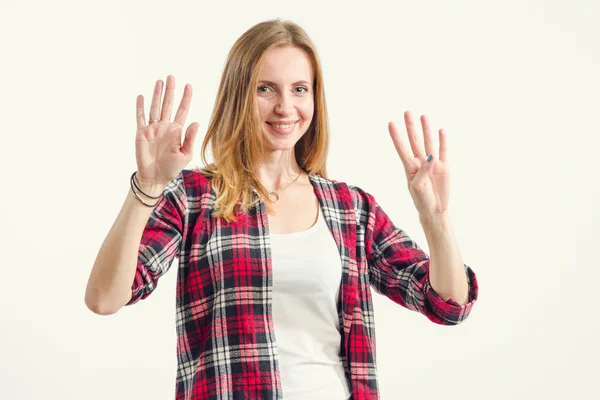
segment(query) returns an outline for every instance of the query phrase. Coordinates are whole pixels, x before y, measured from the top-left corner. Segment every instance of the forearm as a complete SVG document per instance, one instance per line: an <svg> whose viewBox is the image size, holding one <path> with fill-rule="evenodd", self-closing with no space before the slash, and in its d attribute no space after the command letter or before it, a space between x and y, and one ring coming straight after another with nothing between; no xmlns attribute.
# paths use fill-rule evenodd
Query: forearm
<svg viewBox="0 0 600 400"><path fill-rule="evenodd" d="M429 279L432 287L445 301L451 298L462 305L468 302L469 289L463 261L458 246L448 215L432 220L420 219L427 239L430 253Z"/></svg>
<svg viewBox="0 0 600 400"><path fill-rule="evenodd" d="M85 299L88 308L99 314L110 314L115 312L130 300L131 294L131 287L135 276L138 253L143 231L152 212L153 208L144 206L129 189L126 199L118 216L106 237L98 253L87 284ZM151 195L156 195L162 193L162 186L143 188L145 192ZM154 204L157 200L149 200L140 194L144 201Z"/></svg>

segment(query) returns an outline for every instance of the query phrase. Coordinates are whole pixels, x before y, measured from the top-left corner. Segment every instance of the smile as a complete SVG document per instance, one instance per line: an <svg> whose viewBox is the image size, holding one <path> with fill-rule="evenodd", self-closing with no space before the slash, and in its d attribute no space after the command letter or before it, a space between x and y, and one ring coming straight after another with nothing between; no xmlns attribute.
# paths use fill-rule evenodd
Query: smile
<svg viewBox="0 0 600 400"><path fill-rule="evenodd" d="M281 125L279 124L270 124L273 126L277 128L288 129L294 125L294 124Z"/></svg>
<svg viewBox="0 0 600 400"><path fill-rule="evenodd" d="M275 127L280 128L286 129L289 128L294 125L297 121L284 121L270 122L267 121L267 125L268 124Z"/></svg>
<svg viewBox="0 0 600 400"><path fill-rule="evenodd" d="M293 132L295 126L298 121L291 122L285 121L285 123L280 123L266 122L275 133L284 134L288 134L292 132Z"/></svg>

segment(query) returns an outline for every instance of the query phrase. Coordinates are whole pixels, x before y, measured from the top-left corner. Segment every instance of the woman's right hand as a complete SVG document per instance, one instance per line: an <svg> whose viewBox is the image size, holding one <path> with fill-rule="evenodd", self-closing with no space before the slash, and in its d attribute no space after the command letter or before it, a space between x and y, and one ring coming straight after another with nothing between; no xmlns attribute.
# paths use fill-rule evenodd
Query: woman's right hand
<svg viewBox="0 0 600 400"><path fill-rule="evenodd" d="M180 173L185 166L190 162L193 156L193 145L199 127L199 123L193 123L187 128L183 145L181 143L181 137L190 106L192 94L192 85L186 84L183 96L173 122L170 121L171 117L175 84L175 79L170 74L167 78L166 91L161 108L161 101L163 85L162 80L158 80L155 85L150 110L150 119L151 123L147 123L144 111L144 100L142 95L138 95L136 102L136 115L137 123L136 142L137 178L140 183L146 187L158 185L165 186Z"/></svg>

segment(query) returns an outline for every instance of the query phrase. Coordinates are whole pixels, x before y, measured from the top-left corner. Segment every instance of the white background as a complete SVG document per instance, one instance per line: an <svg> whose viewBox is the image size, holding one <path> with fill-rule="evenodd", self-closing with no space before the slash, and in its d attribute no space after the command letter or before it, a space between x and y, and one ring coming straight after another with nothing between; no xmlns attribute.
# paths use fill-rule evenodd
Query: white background
<svg viewBox="0 0 600 400"><path fill-rule="evenodd" d="M236 39L255 23L274 18L289 19L301 25L313 40L322 60L331 127L330 178L356 185L372 194L396 224L427 251L428 246L406 184L403 167L387 131L387 121L394 120L404 134L403 111L429 115L433 129L444 128L448 133L452 179L450 216L464 261L476 271L481 295L468 320L456 327L439 326L375 293L378 371L382 399L596 399L599 349L598 309L599 145L600 6L594 1L330 1L209 2L193 1L0 1L0 79L2 205L0 303L0 399L173 399L176 373L175 310L175 267L167 273L149 298L106 318L92 313L83 303L86 284L98 250L125 200L135 163L135 98L142 93L149 108L154 81L175 75L177 106L186 83L193 84L194 98L186 126L195 121L201 124L190 169L202 164L199 153L227 53Z"/></svg>

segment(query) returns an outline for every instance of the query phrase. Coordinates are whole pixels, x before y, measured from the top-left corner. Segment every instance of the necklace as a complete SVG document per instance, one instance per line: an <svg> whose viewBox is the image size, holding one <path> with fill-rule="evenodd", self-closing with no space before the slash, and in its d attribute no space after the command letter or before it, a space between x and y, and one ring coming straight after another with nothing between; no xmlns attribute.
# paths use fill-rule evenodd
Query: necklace
<svg viewBox="0 0 600 400"><path fill-rule="evenodd" d="M283 188L279 189L278 190L269 192L269 195L273 196L273 195L277 197L276 200L274 200L275 203L279 201L280 198L278 193L282 191L293 184L299 177L301 175L301 171L296 178L289 184Z"/></svg>

